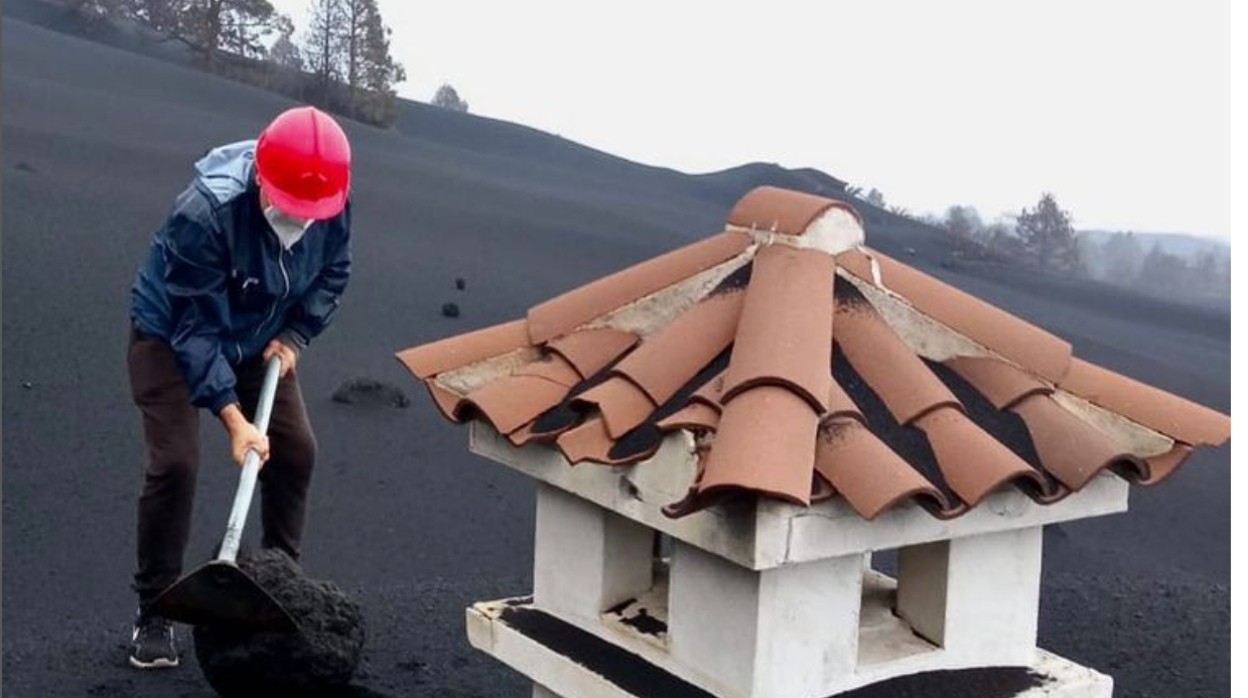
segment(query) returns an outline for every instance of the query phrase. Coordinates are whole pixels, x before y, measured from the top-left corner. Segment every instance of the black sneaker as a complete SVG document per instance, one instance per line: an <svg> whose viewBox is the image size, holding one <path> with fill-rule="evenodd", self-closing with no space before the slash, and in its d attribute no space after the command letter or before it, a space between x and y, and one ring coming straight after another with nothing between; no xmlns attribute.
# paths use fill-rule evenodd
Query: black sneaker
<svg viewBox="0 0 1248 698"><path fill-rule="evenodd" d="M179 660L172 621L157 615L145 615L140 611L136 616L132 634L132 640L129 655L129 663L134 667L142 669L169 668L178 666Z"/></svg>

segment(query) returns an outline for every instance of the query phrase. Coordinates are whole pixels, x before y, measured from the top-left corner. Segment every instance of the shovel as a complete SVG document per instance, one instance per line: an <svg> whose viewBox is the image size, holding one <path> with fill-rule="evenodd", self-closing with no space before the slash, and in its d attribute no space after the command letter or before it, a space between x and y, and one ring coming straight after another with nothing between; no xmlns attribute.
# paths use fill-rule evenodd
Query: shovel
<svg viewBox="0 0 1248 698"><path fill-rule="evenodd" d="M183 577L159 595L153 603L152 612L169 619L193 625L231 626L241 630L276 632L294 631L298 628L289 613L270 595L236 565L236 558L261 463L259 454L252 449L246 454L223 540L216 558ZM264 435L267 431L280 371L280 359L274 356L268 363L255 416L255 426Z"/></svg>

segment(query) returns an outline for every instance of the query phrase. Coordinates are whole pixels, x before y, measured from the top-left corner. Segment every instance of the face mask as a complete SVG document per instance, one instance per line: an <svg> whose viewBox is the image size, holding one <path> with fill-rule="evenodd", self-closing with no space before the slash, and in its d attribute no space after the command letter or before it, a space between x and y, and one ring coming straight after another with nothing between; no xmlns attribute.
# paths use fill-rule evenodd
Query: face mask
<svg viewBox="0 0 1248 698"><path fill-rule="evenodd" d="M289 217L274 206L270 205L264 209L264 215L281 243L284 249L288 250L296 244L314 221L310 220L301 220Z"/></svg>

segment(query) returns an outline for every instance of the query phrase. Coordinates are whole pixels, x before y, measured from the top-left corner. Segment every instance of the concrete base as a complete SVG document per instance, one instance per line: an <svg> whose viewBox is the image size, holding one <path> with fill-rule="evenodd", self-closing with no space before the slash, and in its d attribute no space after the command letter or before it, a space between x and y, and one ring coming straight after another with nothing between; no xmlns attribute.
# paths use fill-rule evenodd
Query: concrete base
<svg viewBox="0 0 1248 698"><path fill-rule="evenodd" d="M616 646L533 608L528 598L482 602L467 609L467 632L471 644L533 680L535 698L721 698L715 694ZM1112 698L1113 681L1110 677L1039 649L1030 667L1031 673L1026 686L1012 694L1011 698Z"/></svg>

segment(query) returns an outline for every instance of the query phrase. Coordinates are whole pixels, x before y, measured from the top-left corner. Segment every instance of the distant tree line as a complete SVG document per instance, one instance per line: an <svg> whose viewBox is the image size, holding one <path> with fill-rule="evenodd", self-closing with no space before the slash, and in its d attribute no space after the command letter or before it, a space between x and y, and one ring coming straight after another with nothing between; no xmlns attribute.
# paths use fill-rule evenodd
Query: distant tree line
<svg viewBox="0 0 1248 698"><path fill-rule="evenodd" d="M1148 249L1131 233L1116 233L1099 242L1074 230L1070 213L1059 206L1051 193L1045 193L1034 208L1024 208L1013 220L984 224L974 207L956 205L948 208L943 218L927 217L925 221L944 230L950 238L957 258L1027 266L1072 276L1091 278L1156 295L1163 294L1195 299L1213 299L1230 298L1230 256L1212 251L1203 251L1189 258L1165 251L1159 243Z"/></svg>
<svg viewBox="0 0 1248 698"><path fill-rule="evenodd" d="M397 97L394 87L406 78L403 66L390 53L391 29L383 23L377 0L309 0L309 25L296 41L293 21L275 9L268 0L72 0L71 8L83 14L111 20L129 20L147 27L170 40L181 41L193 51L204 68L243 81L256 84L352 118L388 127L397 118Z"/></svg>

